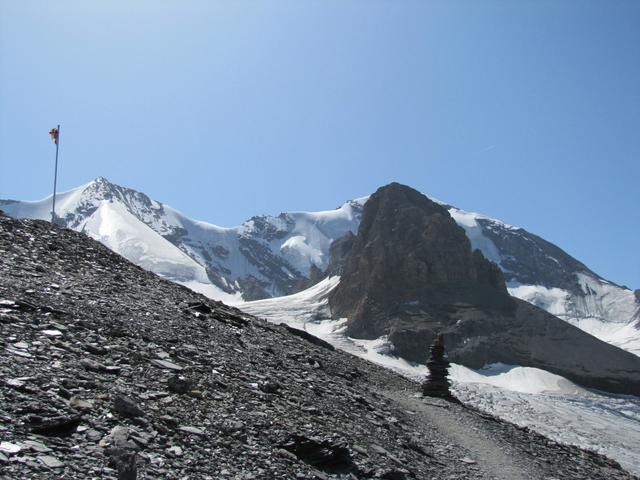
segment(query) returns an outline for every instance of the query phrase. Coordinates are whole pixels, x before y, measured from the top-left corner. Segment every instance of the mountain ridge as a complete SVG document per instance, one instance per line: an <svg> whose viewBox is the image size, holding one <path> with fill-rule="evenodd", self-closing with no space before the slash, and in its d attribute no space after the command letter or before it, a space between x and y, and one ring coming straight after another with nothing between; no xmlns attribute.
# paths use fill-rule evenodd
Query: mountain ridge
<svg viewBox="0 0 640 480"><path fill-rule="evenodd" d="M131 260L169 279L186 285L213 298L233 303L288 294L309 286L312 269L327 271L331 244L348 232L355 233L358 227L362 208L368 197L351 200L334 210L319 212L286 212L276 216L258 214L237 227L227 228L189 218L169 206L151 199L143 193L112 184L102 176L92 182L57 196L58 210L66 226L87 232ZM528 231L482 215L464 211L443 202L436 202L445 206L467 235L473 248L481 250L485 257L499 265L507 282L510 294L534 304L598 337L628 350L640 353L640 301L634 293L602 278L558 247ZM49 219L50 197L37 202L0 201L0 208L15 217ZM152 242L158 248L148 248ZM136 243L136 236L144 237Z"/></svg>

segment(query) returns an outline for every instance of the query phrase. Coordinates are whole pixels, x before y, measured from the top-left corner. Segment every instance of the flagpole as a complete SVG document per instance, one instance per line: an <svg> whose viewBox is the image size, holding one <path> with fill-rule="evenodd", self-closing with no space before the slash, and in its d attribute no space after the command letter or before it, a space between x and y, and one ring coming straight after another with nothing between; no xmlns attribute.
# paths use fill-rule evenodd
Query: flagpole
<svg viewBox="0 0 640 480"><path fill-rule="evenodd" d="M57 128L56 149L55 163L54 178L54 182L52 206L52 218L51 222L56 224L55 219L56 216L55 211L56 194L57 180L58 157L60 138L60 125L58 124Z"/></svg>

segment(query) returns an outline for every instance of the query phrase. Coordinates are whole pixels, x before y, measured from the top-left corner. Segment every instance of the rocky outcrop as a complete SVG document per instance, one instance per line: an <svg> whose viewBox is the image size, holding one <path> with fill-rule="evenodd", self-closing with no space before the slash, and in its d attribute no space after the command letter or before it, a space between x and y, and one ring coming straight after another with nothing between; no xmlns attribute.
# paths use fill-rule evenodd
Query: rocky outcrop
<svg viewBox="0 0 640 480"><path fill-rule="evenodd" d="M343 269L340 285L330 296L330 305L334 317L348 317L349 321L347 333L352 337L375 338L387 333L390 317L401 323L410 320L426 308L430 310L448 308L456 303L493 310L512 310L514 304L507 292L500 270L493 264L485 259L479 251L472 251L464 230L455 223L446 209L415 190L393 182L373 194L365 205L360 226Z"/></svg>
<svg viewBox="0 0 640 480"><path fill-rule="evenodd" d="M348 259L356 237L350 230L343 236L333 242L330 247L330 258L326 274L326 276L342 275L346 263Z"/></svg>
<svg viewBox="0 0 640 480"><path fill-rule="evenodd" d="M333 318L348 317L348 336L371 339L387 335L397 355L411 361L423 362L426 348L434 339L436 332L443 332L451 361L475 368L496 362L542 368L566 377L583 385L615 392L640 394L640 358L597 339L532 305L509 296L500 270L477 250L472 251L468 238L446 209L411 188L394 183L379 189L365 205L360 226L343 269L340 284L332 293L329 300Z"/></svg>

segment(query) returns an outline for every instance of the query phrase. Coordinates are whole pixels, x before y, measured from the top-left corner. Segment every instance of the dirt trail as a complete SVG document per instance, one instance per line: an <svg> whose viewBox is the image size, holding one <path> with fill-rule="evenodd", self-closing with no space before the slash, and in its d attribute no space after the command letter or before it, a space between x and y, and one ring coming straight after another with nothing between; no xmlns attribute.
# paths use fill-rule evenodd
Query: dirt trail
<svg viewBox="0 0 640 480"><path fill-rule="evenodd" d="M548 468L543 469L533 463L531 454L517 448L505 438L486 428L487 420L463 406L432 398L425 399L410 391L381 391L380 393L400 406L416 420L414 426L423 425L426 438L436 440L436 444L448 446L459 451L459 462L467 464L474 473L473 477L500 480L510 480L553 479ZM438 453L437 446L434 455L437 459Z"/></svg>

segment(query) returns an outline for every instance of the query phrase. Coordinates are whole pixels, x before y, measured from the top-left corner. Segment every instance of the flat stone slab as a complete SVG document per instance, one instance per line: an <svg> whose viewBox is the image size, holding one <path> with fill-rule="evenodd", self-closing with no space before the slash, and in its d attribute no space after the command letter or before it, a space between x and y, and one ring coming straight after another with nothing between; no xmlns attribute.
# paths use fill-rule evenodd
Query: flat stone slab
<svg viewBox="0 0 640 480"><path fill-rule="evenodd" d="M59 330L53 329L47 329L49 330L45 330L41 331L42 334L48 336L60 336L64 334Z"/></svg>
<svg viewBox="0 0 640 480"><path fill-rule="evenodd" d="M192 434L197 435L204 435L205 431L199 428L191 426L180 426L178 429L183 432Z"/></svg>
<svg viewBox="0 0 640 480"><path fill-rule="evenodd" d="M23 449L20 445L14 443L3 441L4 442L0 442L0 452L6 453L10 454L17 453Z"/></svg>
<svg viewBox="0 0 640 480"><path fill-rule="evenodd" d="M52 452L52 449L51 449L42 443L37 441L27 440L26 440L22 442L23 445L31 449L32 451L40 453L45 453Z"/></svg>
<svg viewBox="0 0 640 480"><path fill-rule="evenodd" d="M166 369L178 371L182 371L183 369L184 368L176 364L165 360L153 359L152 358L151 363L161 368Z"/></svg>
<svg viewBox="0 0 640 480"><path fill-rule="evenodd" d="M62 468L65 464L59 460L55 457L47 455L45 456L39 456L38 459L42 464L49 468Z"/></svg>

